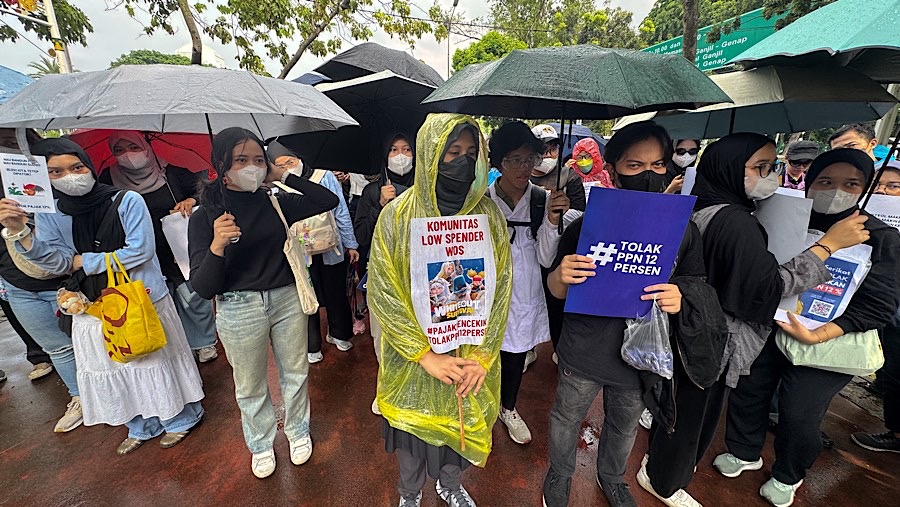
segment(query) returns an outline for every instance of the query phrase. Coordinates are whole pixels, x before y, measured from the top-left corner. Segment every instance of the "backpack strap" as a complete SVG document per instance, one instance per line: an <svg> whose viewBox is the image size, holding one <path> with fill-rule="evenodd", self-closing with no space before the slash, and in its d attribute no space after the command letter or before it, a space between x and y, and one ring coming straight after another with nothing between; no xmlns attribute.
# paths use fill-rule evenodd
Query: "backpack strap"
<svg viewBox="0 0 900 507"><path fill-rule="evenodd" d="M97 230L94 241L95 251L99 251L103 235L111 228L114 221L119 219L118 213L118 209L126 193L124 190L118 193L114 199L113 204L104 216Z"/></svg>
<svg viewBox="0 0 900 507"><path fill-rule="evenodd" d="M533 239L537 240L539 229L544 220L546 213L546 190L536 185L531 185L530 206L530 227Z"/></svg>

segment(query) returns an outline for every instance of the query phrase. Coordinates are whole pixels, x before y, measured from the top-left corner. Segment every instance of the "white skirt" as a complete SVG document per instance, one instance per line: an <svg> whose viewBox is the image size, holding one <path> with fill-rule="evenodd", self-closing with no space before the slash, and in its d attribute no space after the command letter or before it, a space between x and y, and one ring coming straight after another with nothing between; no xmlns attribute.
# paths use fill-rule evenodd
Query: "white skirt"
<svg viewBox="0 0 900 507"><path fill-rule="evenodd" d="M107 424L116 426L124 424L139 415L145 418L158 417L162 420L171 419L180 413L186 404L199 401L204 397L202 382L182 325L171 296L167 295L154 304L167 337L167 344L163 349L125 364L116 362L109 358L104 344L101 320L85 314L74 316L72 329L73 345L78 372L77 377L85 425Z"/></svg>

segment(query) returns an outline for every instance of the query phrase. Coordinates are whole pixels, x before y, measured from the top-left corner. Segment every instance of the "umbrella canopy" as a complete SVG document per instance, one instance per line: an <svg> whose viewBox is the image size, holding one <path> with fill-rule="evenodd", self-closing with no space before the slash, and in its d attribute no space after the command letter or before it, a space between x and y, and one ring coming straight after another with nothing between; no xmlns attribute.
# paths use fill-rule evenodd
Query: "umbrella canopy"
<svg viewBox="0 0 900 507"><path fill-rule="evenodd" d="M22 89L34 81L32 78L7 67L0 65L0 104L7 102L14 95Z"/></svg>
<svg viewBox="0 0 900 507"><path fill-rule="evenodd" d="M897 99L876 82L853 70L844 68L821 69L790 67L763 67L756 69L712 76L712 80L733 99L734 104L717 104L690 111L676 111L635 115L624 118L615 125L614 130L636 121L652 119L667 129L673 138L719 138L733 132L790 133L829 127L836 127L846 123L872 121L880 118L896 105Z"/></svg>
<svg viewBox="0 0 900 507"><path fill-rule="evenodd" d="M606 140L602 137L593 133L591 129L586 126L575 124L571 125L571 139L570 136L570 124L565 125L565 132L560 132L562 152L561 154L563 158L568 158L571 154L575 144L579 141L586 138L593 138L597 143L600 149L601 155L604 153L605 149ZM561 128L560 123L550 123L548 124L559 132Z"/></svg>
<svg viewBox="0 0 900 507"><path fill-rule="evenodd" d="M588 45L542 48L513 51L502 59L487 63L469 66L454 75L423 102L450 112L518 118L562 118L609 119L644 111L679 108L688 109L731 100L710 79L680 55L662 55L622 49L609 49Z"/></svg>
<svg viewBox="0 0 900 507"><path fill-rule="evenodd" d="M210 176L215 175L210 161L211 153L210 137L206 134L163 133L144 132L155 154L161 159L175 166L182 167L195 172L208 171ZM117 130L105 129L80 129L67 136L73 141L80 145L91 159L97 172L101 172L116 162L109 147L108 141L111 134Z"/></svg>
<svg viewBox="0 0 900 507"><path fill-rule="evenodd" d="M435 86L439 86L445 81L433 68L404 52L387 48L378 44L369 42L361 44L335 56L314 70L314 72L324 75L335 81L340 81L353 79L387 70L401 76L406 77L418 82Z"/></svg>
<svg viewBox="0 0 900 507"><path fill-rule="evenodd" d="M746 68L777 64L818 66L822 65L847 66L857 69L873 79L883 83L900 83L900 0L838 0L804 16L750 48L735 58L733 63L743 64Z"/></svg>
<svg viewBox="0 0 900 507"><path fill-rule="evenodd" d="M0 108L0 127L27 127L40 129L83 128L107 128L158 132L203 133L217 132L229 127L244 127L264 139L292 133L335 129L357 123L328 98L310 86L264 77L247 72L198 66L156 65L126 65L103 71L48 75L25 88Z"/></svg>
<svg viewBox="0 0 900 507"><path fill-rule="evenodd" d="M315 72L309 72L302 75L297 78L292 80L294 82L314 86L317 84L324 82L329 82L332 80L327 77L323 75L319 74Z"/></svg>
<svg viewBox="0 0 900 507"><path fill-rule="evenodd" d="M435 110L419 103L436 88L387 71L383 71L372 75L336 83L322 83L316 87L345 110L359 123L359 127L345 127L336 131L282 136L278 141L295 151L304 159L304 163L313 167L367 174L373 174L382 169L387 138L399 132L405 133L414 139L426 116Z"/></svg>

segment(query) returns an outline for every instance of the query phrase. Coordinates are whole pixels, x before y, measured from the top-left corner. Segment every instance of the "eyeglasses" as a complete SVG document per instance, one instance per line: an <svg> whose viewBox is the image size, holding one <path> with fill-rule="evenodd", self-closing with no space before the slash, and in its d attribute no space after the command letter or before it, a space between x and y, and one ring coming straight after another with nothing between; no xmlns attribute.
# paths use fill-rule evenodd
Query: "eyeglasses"
<svg viewBox="0 0 900 507"><path fill-rule="evenodd" d="M777 167L771 162L762 162L752 166L745 166L746 168L753 169L757 170L761 178L765 178L774 172L775 173L781 175L781 169Z"/></svg>
<svg viewBox="0 0 900 507"><path fill-rule="evenodd" d="M876 191L883 189L888 190L894 192L900 192L900 182L892 182L890 183L880 183L874 187Z"/></svg>
<svg viewBox="0 0 900 507"><path fill-rule="evenodd" d="M686 154L695 155L699 154L699 148L694 148L689 150L682 148L677 148L676 150L675 148L675 153L680 156L682 156Z"/></svg>
<svg viewBox="0 0 900 507"><path fill-rule="evenodd" d="M506 166L511 167L522 167L533 168L540 164L543 159L540 156L534 155L526 157L522 157L504 158L501 162Z"/></svg>
<svg viewBox="0 0 900 507"><path fill-rule="evenodd" d="M557 145L547 145L544 152L544 155L548 155L552 157L556 156L558 154L559 150L559 146Z"/></svg>
<svg viewBox="0 0 900 507"><path fill-rule="evenodd" d="M790 165L797 167L807 167L811 165L812 161L807 159L805 160L789 160Z"/></svg>

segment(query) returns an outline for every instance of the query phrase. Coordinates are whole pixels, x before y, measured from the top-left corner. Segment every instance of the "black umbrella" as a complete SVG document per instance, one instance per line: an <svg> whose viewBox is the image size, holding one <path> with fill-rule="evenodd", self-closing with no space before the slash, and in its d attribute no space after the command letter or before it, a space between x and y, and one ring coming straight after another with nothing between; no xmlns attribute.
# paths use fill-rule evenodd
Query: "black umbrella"
<svg viewBox="0 0 900 507"><path fill-rule="evenodd" d="M419 103L436 88L388 71L384 71L376 74L337 83L322 83L316 87L360 123L360 127L343 128L327 133L315 133L278 137L279 142L296 152L311 167L367 174L374 174L383 168L387 137L402 132L414 138L429 112L435 112L434 108Z"/></svg>
<svg viewBox="0 0 900 507"><path fill-rule="evenodd" d="M335 56L314 70L314 72L324 75L335 81L343 81L357 78L387 70L401 76L409 78L415 81L437 87L445 81L433 68L402 51L390 49L375 43L363 43Z"/></svg>

